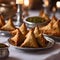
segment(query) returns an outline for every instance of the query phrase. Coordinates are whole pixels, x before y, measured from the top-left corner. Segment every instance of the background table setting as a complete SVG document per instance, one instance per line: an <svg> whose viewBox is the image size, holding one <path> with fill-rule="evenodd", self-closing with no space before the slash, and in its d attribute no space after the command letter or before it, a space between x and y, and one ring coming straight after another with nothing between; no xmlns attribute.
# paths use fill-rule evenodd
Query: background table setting
<svg viewBox="0 0 60 60"><path fill-rule="evenodd" d="M27 52L28 51L20 50L13 47L10 45L10 47L9 47L9 52L10 52L9 57L6 60L33 60L34 59L34 60L59 60L60 58L59 56L60 56L60 42L58 42L59 40L57 40L57 42L55 42L55 45L52 48L49 48L44 50L40 50L40 51L33 51L33 52L32 51ZM0 41L1 43L7 43L8 40L9 38L8 36L0 36ZM34 11L34 12L33 11L29 11L30 15L35 16L36 15L38 16L38 14L39 12L38 11ZM5 60L4 58L3 60ZM48 40L48 37L47 37ZM33 13L32 12L33 12Z"/></svg>

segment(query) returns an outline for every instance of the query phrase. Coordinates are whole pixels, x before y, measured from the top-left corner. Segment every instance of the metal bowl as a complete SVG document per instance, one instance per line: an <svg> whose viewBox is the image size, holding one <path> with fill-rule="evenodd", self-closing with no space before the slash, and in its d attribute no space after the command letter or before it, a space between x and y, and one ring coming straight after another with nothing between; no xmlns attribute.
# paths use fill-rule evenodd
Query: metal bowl
<svg viewBox="0 0 60 60"><path fill-rule="evenodd" d="M0 48L0 58L5 58L9 56L9 49L8 51L9 45L7 44L0 43L1 44L6 45L6 47L2 48Z"/></svg>
<svg viewBox="0 0 60 60"><path fill-rule="evenodd" d="M27 18L24 18L23 22L25 23L28 28L34 28L36 26L41 26L48 25L46 24L50 21L49 20L42 23L38 23L28 22L27 20L29 17L25 17ZM34 17L39 17L37 16L29 16L31 17L29 18Z"/></svg>

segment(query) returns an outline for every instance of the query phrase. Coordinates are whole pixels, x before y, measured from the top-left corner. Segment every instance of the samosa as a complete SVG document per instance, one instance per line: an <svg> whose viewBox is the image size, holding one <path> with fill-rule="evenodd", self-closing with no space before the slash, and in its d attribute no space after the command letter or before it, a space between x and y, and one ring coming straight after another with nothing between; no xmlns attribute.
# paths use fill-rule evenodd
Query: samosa
<svg viewBox="0 0 60 60"><path fill-rule="evenodd" d="M39 27L37 25L34 30L34 34L36 38L37 38L37 37L40 33Z"/></svg>
<svg viewBox="0 0 60 60"><path fill-rule="evenodd" d="M48 21L50 21L50 19L48 15L42 10L41 9L39 16L43 18Z"/></svg>
<svg viewBox="0 0 60 60"><path fill-rule="evenodd" d="M20 47L24 47L33 48L38 48L39 47L37 43L34 35L32 31L33 30L30 30L28 36L27 37Z"/></svg>
<svg viewBox="0 0 60 60"><path fill-rule="evenodd" d="M34 32L34 28L32 28L32 30L31 28L25 36L26 37L28 37L32 31L33 32ZM30 31L31 31L31 32L30 33Z"/></svg>
<svg viewBox="0 0 60 60"><path fill-rule="evenodd" d="M42 33L50 34L52 29L53 24L52 23L51 21L48 25L44 26L39 29Z"/></svg>
<svg viewBox="0 0 60 60"><path fill-rule="evenodd" d="M39 28L41 32L52 35L52 32L54 23L58 22L57 21L56 17L54 15L51 20L47 25L40 28Z"/></svg>
<svg viewBox="0 0 60 60"><path fill-rule="evenodd" d="M19 28L19 29L24 36L28 33L27 27L26 26L24 22Z"/></svg>
<svg viewBox="0 0 60 60"><path fill-rule="evenodd" d="M11 36L12 35L16 35L17 31L18 33L18 28L12 31L10 31Z"/></svg>
<svg viewBox="0 0 60 60"><path fill-rule="evenodd" d="M10 43L16 46L20 46L23 42L25 38L19 30L18 28L17 31L17 32L15 36L11 37L9 41L12 42Z"/></svg>
<svg viewBox="0 0 60 60"><path fill-rule="evenodd" d="M57 19L54 15L51 20L51 21L53 24L58 21L57 20Z"/></svg>
<svg viewBox="0 0 60 60"><path fill-rule="evenodd" d="M52 33L53 36L59 36L60 38L60 20L56 20L58 21L55 23L54 22Z"/></svg>
<svg viewBox="0 0 60 60"><path fill-rule="evenodd" d="M0 19L0 27L4 26L5 24L5 22L3 16L1 14Z"/></svg>
<svg viewBox="0 0 60 60"><path fill-rule="evenodd" d="M3 26L2 25L1 30L7 31L11 31L15 30L15 27L12 21L13 20L9 18L8 22Z"/></svg>
<svg viewBox="0 0 60 60"><path fill-rule="evenodd" d="M37 41L40 47L46 47L47 44L45 43L47 42L43 35L43 34L40 33L38 37L37 36Z"/></svg>
<svg viewBox="0 0 60 60"><path fill-rule="evenodd" d="M60 31L60 20L56 20L58 21L55 23L54 22L53 29L56 30L54 29L58 30L59 29Z"/></svg>
<svg viewBox="0 0 60 60"><path fill-rule="evenodd" d="M39 14L40 17L42 17L44 13L44 11L42 9Z"/></svg>

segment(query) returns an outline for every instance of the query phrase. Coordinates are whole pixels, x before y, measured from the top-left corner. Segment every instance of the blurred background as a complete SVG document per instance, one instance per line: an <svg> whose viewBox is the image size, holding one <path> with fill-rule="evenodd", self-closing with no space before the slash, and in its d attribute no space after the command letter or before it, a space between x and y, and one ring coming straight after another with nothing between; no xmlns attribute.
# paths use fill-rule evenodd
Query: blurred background
<svg viewBox="0 0 60 60"><path fill-rule="evenodd" d="M47 12L51 13L49 12L55 12L53 13L58 12L60 13L60 0L29 0L29 7L28 5L29 10L44 10L47 14ZM5 16L9 16L10 17L15 15L17 10L17 8L16 1L14 0L0 0L0 14L4 15Z"/></svg>

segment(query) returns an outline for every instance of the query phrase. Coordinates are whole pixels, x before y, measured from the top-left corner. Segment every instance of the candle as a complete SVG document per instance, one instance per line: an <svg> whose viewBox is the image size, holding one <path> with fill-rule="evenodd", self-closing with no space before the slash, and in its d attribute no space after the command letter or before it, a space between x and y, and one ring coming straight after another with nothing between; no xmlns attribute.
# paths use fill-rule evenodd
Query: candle
<svg viewBox="0 0 60 60"><path fill-rule="evenodd" d="M29 6L29 0L24 0L24 6Z"/></svg>
<svg viewBox="0 0 60 60"><path fill-rule="evenodd" d="M57 1L56 5L58 9L59 7L60 9L60 1Z"/></svg>
<svg viewBox="0 0 60 60"><path fill-rule="evenodd" d="M16 0L16 4L23 4L24 0Z"/></svg>

